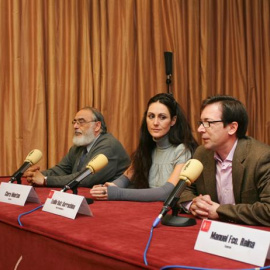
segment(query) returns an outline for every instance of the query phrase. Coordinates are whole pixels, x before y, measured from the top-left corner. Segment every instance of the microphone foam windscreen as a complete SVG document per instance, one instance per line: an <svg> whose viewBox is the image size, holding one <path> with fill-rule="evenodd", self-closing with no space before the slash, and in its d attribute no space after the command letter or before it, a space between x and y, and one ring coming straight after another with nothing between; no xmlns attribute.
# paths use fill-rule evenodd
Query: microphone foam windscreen
<svg viewBox="0 0 270 270"><path fill-rule="evenodd" d="M203 169L203 165L202 164L199 160L195 159L190 159L190 160L186 162L186 163L182 169L180 173L180 177L183 176L188 178L191 182L192 183L199 177Z"/></svg>
<svg viewBox="0 0 270 270"><path fill-rule="evenodd" d="M39 162L42 157L42 152L40 150L36 149L35 149L31 151L27 156L25 160L25 162L30 162L32 165L37 163L38 162Z"/></svg>
<svg viewBox="0 0 270 270"><path fill-rule="evenodd" d="M94 173L98 172L100 170L105 167L108 163L108 161L107 157L103 154L100 154L96 156L88 163L89 164L85 167L88 168Z"/></svg>

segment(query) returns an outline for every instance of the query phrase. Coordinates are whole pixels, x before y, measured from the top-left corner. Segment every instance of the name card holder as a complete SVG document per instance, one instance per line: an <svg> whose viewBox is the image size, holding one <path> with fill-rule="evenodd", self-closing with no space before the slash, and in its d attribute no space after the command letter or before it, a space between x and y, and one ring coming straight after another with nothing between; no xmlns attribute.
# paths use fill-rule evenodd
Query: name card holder
<svg viewBox="0 0 270 270"><path fill-rule="evenodd" d="M51 190L42 210L48 212L58 215L73 219L75 219L77 213L83 214L84 215L93 216L93 215L86 201L85 197L78 195L63 192Z"/></svg>
<svg viewBox="0 0 270 270"><path fill-rule="evenodd" d="M270 239L270 232L232 224L208 220L203 220L195 245L194 249L208 253L213 254L232 259L247 263L258 266L264 266L266 258L269 258L270 253L269 249Z"/></svg>
<svg viewBox="0 0 270 270"><path fill-rule="evenodd" d="M40 201L37 194L35 190L32 186L17 184L2 182L0 188L0 201L2 202L23 206L25 205L26 201L29 202L40 203Z"/></svg>

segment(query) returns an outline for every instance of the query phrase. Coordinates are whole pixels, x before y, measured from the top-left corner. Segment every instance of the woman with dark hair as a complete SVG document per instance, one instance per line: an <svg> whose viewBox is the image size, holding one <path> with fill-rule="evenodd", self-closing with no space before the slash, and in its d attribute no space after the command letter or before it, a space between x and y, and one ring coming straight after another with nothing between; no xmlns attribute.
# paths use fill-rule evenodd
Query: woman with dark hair
<svg viewBox="0 0 270 270"><path fill-rule="evenodd" d="M112 182L94 186L91 191L92 196L98 200L119 200L142 201L164 201L172 191L179 179L180 172L183 166L192 156L198 144L192 135L190 126L180 106L175 100L171 94L160 93L156 95L149 100L141 125L139 144L132 156L132 161L131 165L122 176Z"/></svg>

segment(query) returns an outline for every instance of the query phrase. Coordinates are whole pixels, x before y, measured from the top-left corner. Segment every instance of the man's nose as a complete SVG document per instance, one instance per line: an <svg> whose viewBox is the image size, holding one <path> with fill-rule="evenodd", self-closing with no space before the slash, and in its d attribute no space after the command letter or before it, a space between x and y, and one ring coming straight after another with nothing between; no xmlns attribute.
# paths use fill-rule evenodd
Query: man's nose
<svg viewBox="0 0 270 270"><path fill-rule="evenodd" d="M205 132L205 128L202 123L198 126L197 131L200 133Z"/></svg>

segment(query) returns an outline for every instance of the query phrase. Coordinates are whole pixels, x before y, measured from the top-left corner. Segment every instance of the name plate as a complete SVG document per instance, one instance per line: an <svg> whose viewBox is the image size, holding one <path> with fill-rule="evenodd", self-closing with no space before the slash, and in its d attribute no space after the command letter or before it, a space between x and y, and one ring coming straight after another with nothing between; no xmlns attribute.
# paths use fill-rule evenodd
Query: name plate
<svg viewBox="0 0 270 270"><path fill-rule="evenodd" d="M86 201L85 197L78 195L63 192L51 190L42 210L48 212L58 215L60 215L68 218L75 219L77 213L84 214L84 215L93 216L93 215Z"/></svg>
<svg viewBox="0 0 270 270"><path fill-rule="evenodd" d="M258 266L264 266L267 255L269 256L270 232L226 223L208 220L203 220L197 239L194 249L228 258L236 260Z"/></svg>
<svg viewBox="0 0 270 270"><path fill-rule="evenodd" d="M26 201L31 202L40 203L40 201L37 194L32 186L17 184L2 182L0 188L0 201L3 202L17 205L24 206Z"/></svg>

